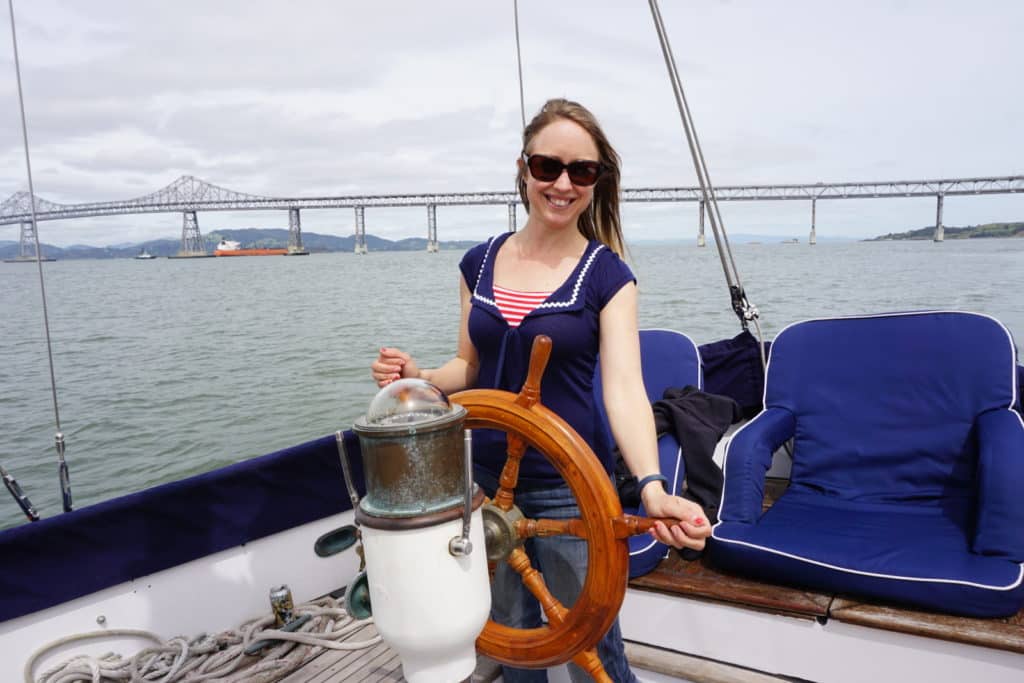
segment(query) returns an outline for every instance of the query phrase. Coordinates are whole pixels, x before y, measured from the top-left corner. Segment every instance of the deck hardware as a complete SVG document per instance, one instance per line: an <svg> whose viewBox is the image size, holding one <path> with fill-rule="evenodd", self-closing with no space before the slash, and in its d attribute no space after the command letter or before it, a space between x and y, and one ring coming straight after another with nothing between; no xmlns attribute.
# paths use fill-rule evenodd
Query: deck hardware
<svg viewBox="0 0 1024 683"><path fill-rule="evenodd" d="M2 478L5 486L17 503L28 520L31 522L39 521L40 518L38 513L17 481L3 466L0 466L0 478Z"/></svg>
<svg viewBox="0 0 1024 683"><path fill-rule="evenodd" d="M475 640L489 617L490 591L488 571L482 517L483 491L472 482L471 432L464 428L467 409L450 401L441 389L421 379L405 378L383 387L370 403L366 415L356 420L352 429L359 438L366 489L355 511L367 568L346 591L346 608L356 619L371 613L379 633L401 657L404 678L412 683L443 683L467 678L476 666ZM444 614L443 624L438 622L438 614Z"/></svg>
<svg viewBox="0 0 1024 683"><path fill-rule="evenodd" d="M503 510L494 504L489 502L482 507L485 541L487 558L489 562L498 562L506 560L513 550L524 543L517 530L516 523L525 518L519 508L514 505L507 511Z"/></svg>
<svg viewBox="0 0 1024 683"><path fill-rule="evenodd" d="M454 556L460 557L467 556L472 552L473 548L469 538L471 523L471 516L473 511L472 502L474 486L472 475L472 431L467 429L464 432L465 493L465 498L462 522L462 531L460 536L453 537L449 542L449 552Z"/></svg>
<svg viewBox="0 0 1024 683"><path fill-rule="evenodd" d="M344 441L344 433L339 429L335 434L338 451L346 487L352 504L353 510L357 509L359 504L359 497L357 493L352 475L350 462L347 450Z"/></svg>
<svg viewBox="0 0 1024 683"><path fill-rule="evenodd" d="M358 540L359 536L358 528L353 525L346 525L328 532L319 537L314 544L314 550L317 556L326 558L344 551L356 544Z"/></svg>
<svg viewBox="0 0 1024 683"><path fill-rule="evenodd" d="M348 614L355 619L360 620L366 619L372 617L372 605L369 591L367 574L366 571L360 571L352 582L346 587L343 603Z"/></svg>

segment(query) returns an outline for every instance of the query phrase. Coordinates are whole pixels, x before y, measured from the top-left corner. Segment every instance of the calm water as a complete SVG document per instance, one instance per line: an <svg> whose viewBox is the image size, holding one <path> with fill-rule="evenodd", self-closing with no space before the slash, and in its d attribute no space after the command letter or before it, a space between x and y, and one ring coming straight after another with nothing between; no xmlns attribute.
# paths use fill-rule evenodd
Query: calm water
<svg viewBox="0 0 1024 683"><path fill-rule="evenodd" d="M430 255L425 253L329 254L304 257L134 261L63 261L44 265L62 421L76 507L279 449L350 426L376 392L366 367L381 344L402 345L427 365L445 360L455 347L459 251ZM1024 339L1024 239L971 241L789 245L734 245L737 265L750 299L760 308L764 330L771 337L788 322L814 316L942 307L985 312L1003 320L1017 339ZM0 264L0 339L0 463L16 476L44 517L59 513L60 503L53 439L54 422L35 264ZM641 285L641 325L678 328L703 343L738 333L715 249L681 245L633 247L633 264ZM0 492L0 527L21 523L21 513L5 492Z"/></svg>

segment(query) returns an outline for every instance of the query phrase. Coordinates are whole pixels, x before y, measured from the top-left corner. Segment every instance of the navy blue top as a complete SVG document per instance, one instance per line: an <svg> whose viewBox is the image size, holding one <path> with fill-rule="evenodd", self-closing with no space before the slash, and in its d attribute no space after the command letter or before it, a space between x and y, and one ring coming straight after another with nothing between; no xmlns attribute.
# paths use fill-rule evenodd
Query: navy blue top
<svg viewBox="0 0 1024 683"><path fill-rule="evenodd" d="M525 382L533 339L540 333L553 339L551 357L541 383L541 401L571 425L591 447L610 473L612 467L611 448L597 415L592 389L599 346L599 315L604 306L625 284L636 281L632 271L615 253L598 241L591 241L568 279L515 327L509 327L496 305L493 292L493 269L495 257L503 243L513 233L504 233L470 249L460 262L460 269L472 296L468 325L470 338L478 353L479 367L476 388L495 388L518 393ZM477 466L498 477L506 458L505 434L492 430L474 430L474 460ZM533 448L528 448L521 464L519 481L525 485L551 485L561 483L561 477L545 457Z"/></svg>

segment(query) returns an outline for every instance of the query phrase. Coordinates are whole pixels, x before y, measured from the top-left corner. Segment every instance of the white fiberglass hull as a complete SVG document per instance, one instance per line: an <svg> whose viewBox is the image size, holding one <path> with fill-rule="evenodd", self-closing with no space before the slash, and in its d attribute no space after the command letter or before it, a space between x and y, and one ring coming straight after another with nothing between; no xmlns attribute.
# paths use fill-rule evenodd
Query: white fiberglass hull
<svg viewBox="0 0 1024 683"><path fill-rule="evenodd" d="M296 603L308 601L344 586L358 572L359 558L352 549L323 559L313 551L315 541L324 533L353 522L353 512L347 511L128 582L0 624L0 682L24 681L23 667L34 651L59 639L78 634L126 629L148 631L164 639L179 635L191 636L239 627L244 621L270 613L269 589L287 583ZM37 663L36 674L81 653L96 656L113 651L127 656L153 644L149 639L133 637L112 637L72 643L52 650ZM67 572L75 572L74 563L68 563Z"/></svg>

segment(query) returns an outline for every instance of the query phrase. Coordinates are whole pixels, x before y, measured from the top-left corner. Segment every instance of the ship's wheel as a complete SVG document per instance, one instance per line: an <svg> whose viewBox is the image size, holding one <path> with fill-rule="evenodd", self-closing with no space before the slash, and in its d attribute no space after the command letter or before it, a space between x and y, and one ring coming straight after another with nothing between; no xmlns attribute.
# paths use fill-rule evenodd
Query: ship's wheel
<svg viewBox="0 0 1024 683"><path fill-rule="evenodd" d="M624 514L609 477L589 446L569 424L540 403L540 381L550 356L551 340L542 334L534 340L526 382L519 394L491 389L466 390L449 398L467 409L466 427L502 430L507 434L508 456L500 477L498 490L484 511L489 559L508 562L540 604L548 621L545 627L526 629L512 628L489 620L475 643L478 651L500 662L518 667L545 668L572 660L597 680L611 682L597 655L596 644L612 625L624 598L627 580L629 536L649 531L656 520ZM532 446L545 455L572 490L580 510L580 518L568 520L524 519L514 502L520 462L527 446ZM521 545L529 537L567 534L586 539L588 548L588 568L582 591L571 608L566 608L549 591Z"/></svg>

